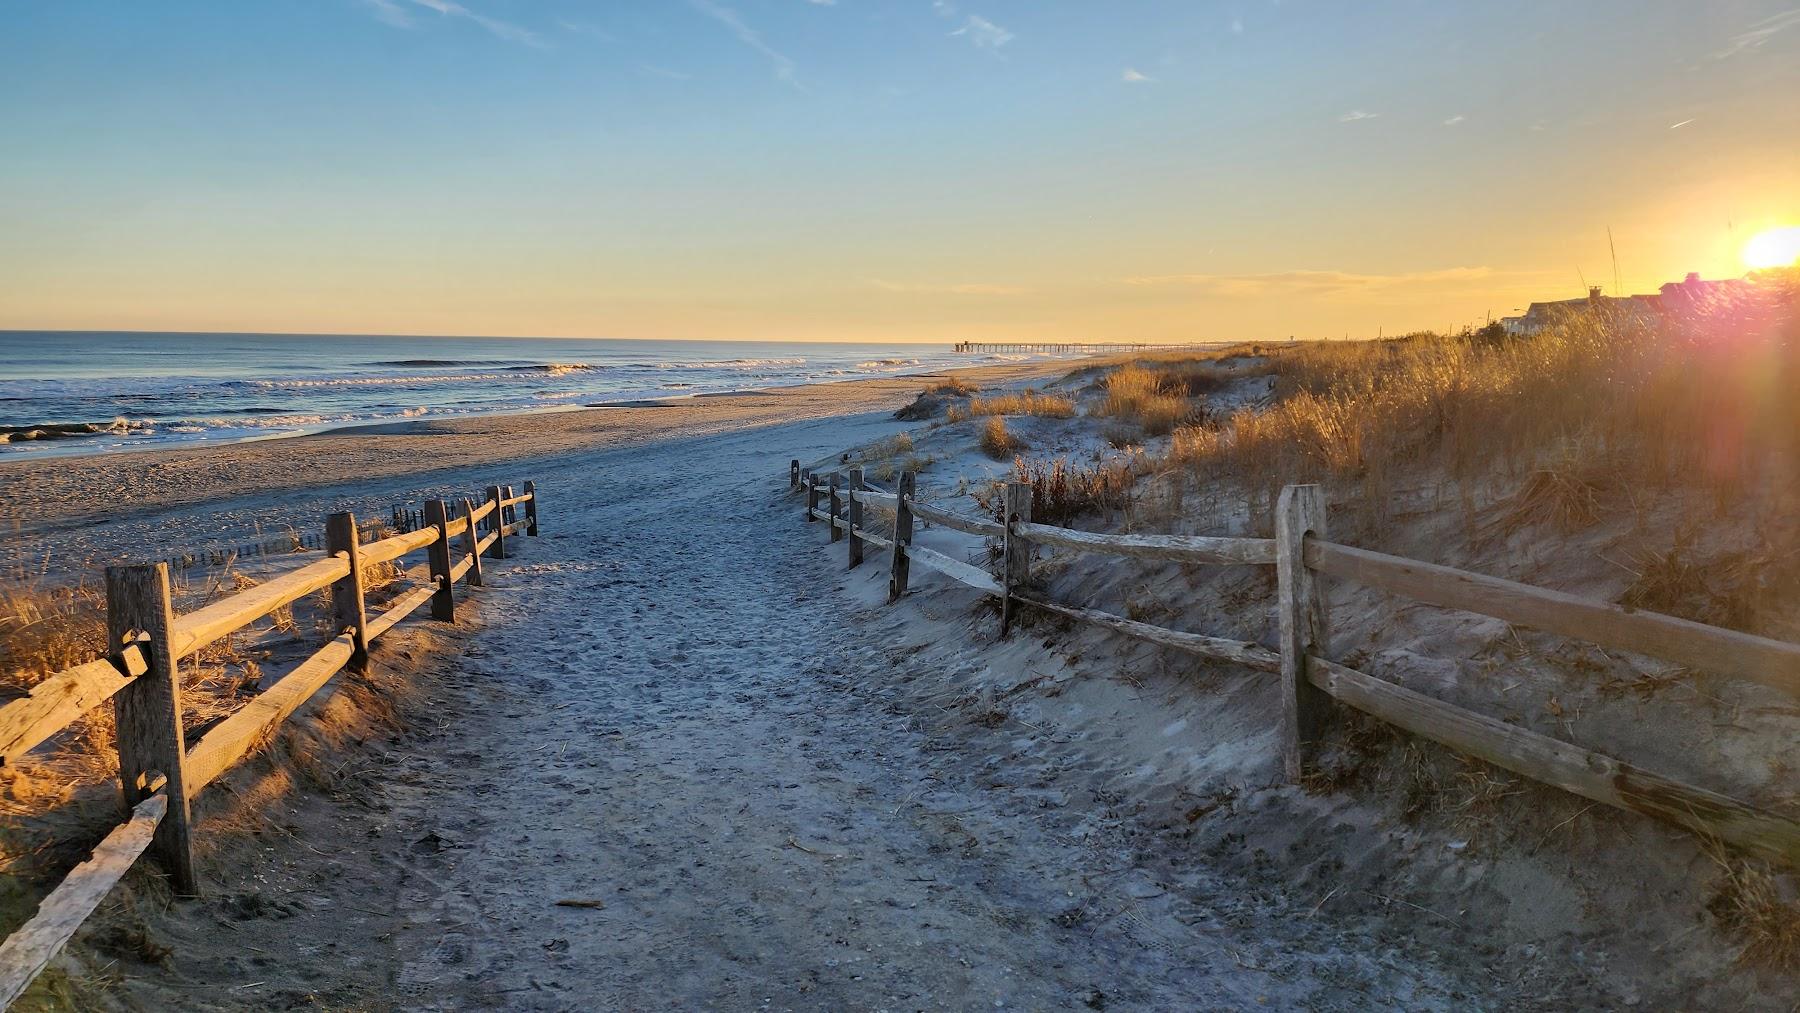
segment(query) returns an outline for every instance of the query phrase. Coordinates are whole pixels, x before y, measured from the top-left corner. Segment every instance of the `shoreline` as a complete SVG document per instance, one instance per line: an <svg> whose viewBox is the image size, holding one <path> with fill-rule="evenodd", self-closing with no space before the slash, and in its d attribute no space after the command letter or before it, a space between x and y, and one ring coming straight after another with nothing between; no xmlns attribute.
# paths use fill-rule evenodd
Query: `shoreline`
<svg viewBox="0 0 1800 1013"><path fill-rule="evenodd" d="M456 488L535 477L513 473L523 461L547 464L659 442L897 409L910 402L932 378L958 375L989 387L1063 374L1085 359L1006 363L892 376L632 402L605 403L547 412L512 413L365 424L318 432L217 445L43 456L0 462L0 526L7 534L0 572L27 578L84 569L102 560L163 555L191 547L241 540L298 525L314 526L326 512L351 509L362 513Z"/></svg>

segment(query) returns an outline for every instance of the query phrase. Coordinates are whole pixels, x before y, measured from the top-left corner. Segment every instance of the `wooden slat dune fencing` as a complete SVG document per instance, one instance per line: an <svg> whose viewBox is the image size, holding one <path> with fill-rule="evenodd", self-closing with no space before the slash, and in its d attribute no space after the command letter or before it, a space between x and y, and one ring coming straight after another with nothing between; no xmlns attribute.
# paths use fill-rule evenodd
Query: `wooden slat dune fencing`
<svg viewBox="0 0 1800 1013"><path fill-rule="evenodd" d="M1336 705L1347 706L1473 757L1594 801L1658 818L1771 860L1800 867L1800 821L1454 705L1329 660L1325 579L1349 580L1422 603L1495 617L1510 623L1754 682L1800 697L1800 645L1327 541L1325 496L1318 486L1289 486L1279 496L1274 539L1095 533L1032 522L1029 484L1009 482L1004 495L1005 522L965 515L913 499L914 474L901 474L896 494L873 490L853 468L841 496L837 474L822 475L790 463L790 487L807 490L806 519L830 523L833 536L876 541L837 506L841 500L895 514L889 601L907 591L909 563L918 563L1002 599L1002 625L1009 624L1016 605L1026 605L1157 644L1275 674L1282 690L1283 766L1290 780L1299 780ZM1277 577L1278 647L1168 629L1085 607L1045 600L1026 593L1032 545L1143 559L1222 565L1273 565ZM1002 542L999 574L911 543L914 517ZM817 494L822 480L832 492L830 508L822 508Z"/></svg>
<svg viewBox="0 0 1800 1013"><path fill-rule="evenodd" d="M514 535L538 536L538 494L532 481L516 496L511 487L489 487L481 507L464 498L455 509L443 500L426 503L422 528L370 542L349 512L331 515L323 532L327 558L289 569L262 583L182 615L172 610L167 562L107 568L108 631L114 646L103 658L62 671L36 684L27 695L0 706L0 765L11 764L103 702L114 701L123 803L131 814L42 901L34 917L0 945L0 1007L18 998L141 854L152 850L169 874L178 893L193 896L199 892L190 847L192 798L269 738L273 731L342 669L364 670L374 641L428 601L434 620L453 621L456 582L481 587L481 557L507 558ZM182 724L178 662L201 648L309 594L329 589L337 636L189 745ZM426 551L428 580L386 602L378 614L368 614L363 575L367 567Z"/></svg>

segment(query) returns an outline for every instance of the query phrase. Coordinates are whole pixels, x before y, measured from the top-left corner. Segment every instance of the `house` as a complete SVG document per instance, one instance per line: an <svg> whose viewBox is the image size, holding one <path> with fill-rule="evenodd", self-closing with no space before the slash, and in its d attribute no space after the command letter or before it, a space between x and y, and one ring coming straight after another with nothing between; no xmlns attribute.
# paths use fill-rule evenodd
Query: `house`
<svg viewBox="0 0 1800 1013"><path fill-rule="evenodd" d="M1612 323L1656 323L1666 315L1708 311L1751 292L1750 283L1741 279L1703 281L1696 272L1690 272L1683 281L1663 284L1657 294L1642 294L1625 297L1606 297L1599 286L1590 286L1586 298L1531 303L1523 316L1503 317L1500 321L1507 334L1518 336L1535 335L1555 325L1581 317L1596 317Z"/></svg>

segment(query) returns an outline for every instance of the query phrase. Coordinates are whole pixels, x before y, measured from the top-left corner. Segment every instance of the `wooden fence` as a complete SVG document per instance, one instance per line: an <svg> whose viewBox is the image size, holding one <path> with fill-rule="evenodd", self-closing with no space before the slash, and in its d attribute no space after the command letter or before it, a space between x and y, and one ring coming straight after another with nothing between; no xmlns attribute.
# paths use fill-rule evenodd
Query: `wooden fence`
<svg viewBox="0 0 1800 1013"><path fill-rule="evenodd" d="M790 463L790 487L806 490L806 519L830 524L832 541L848 538L850 566L860 563L862 542L891 548L890 602L907 590L909 564L917 562L1002 599L1003 629L1023 604L1168 647L1277 675L1281 689L1284 770L1295 781L1311 758L1334 703L1354 708L1424 738L1591 800L1652 816L1776 861L1800 867L1800 821L1635 767L1630 763L1449 704L1325 658L1329 628L1323 578L1349 580L1425 604L1486 615L1519 625L1766 685L1800 698L1800 645L1711 626L1507 580L1329 542L1324 494L1318 486L1289 486L1279 495L1274 539L1095 533L1031 522L1031 486L1009 482L1004 495L1005 523L957 513L913 499L914 475L905 472L892 494L866 483L860 468L822 476ZM1275 566L1277 582L1278 647L1167 629L1089 608L1045 600L1026 592L1032 546L1188 563ZM1000 575L911 543L914 517L1001 542ZM862 510L868 506L895 515L892 540L862 530Z"/></svg>
<svg viewBox="0 0 1800 1013"><path fill-rule="evenodd" d="M168 563L108 567L105 577L110 648L103 658L57 673L33 686L28 695L0 706L0 765L10 764L104 702L114 702L120 777L127 818L42 901L34 917L0 945L0 1007L12 1004L142 853L153 850L181 895L198 894L192 855L190 803L202 789L242 759L341 670L366 671L370 649L378 637L428 601L434 620L453 620L456 581L482 586L482 557L507 558L515 535L538 535L538 495L532 482L515 496L512 486L489 486L481 507L464 498L455 511L443 500L425 503L426 527L368 543L350 512L333 514L323 528L327 558L289 569L254 587L181 615L172 610ZM181 719L180 660L288 604L328 588L337 636L189 745ZM424 551L429 579L387 602L378 615L367 612L364 577L367 567Z"/></svg>

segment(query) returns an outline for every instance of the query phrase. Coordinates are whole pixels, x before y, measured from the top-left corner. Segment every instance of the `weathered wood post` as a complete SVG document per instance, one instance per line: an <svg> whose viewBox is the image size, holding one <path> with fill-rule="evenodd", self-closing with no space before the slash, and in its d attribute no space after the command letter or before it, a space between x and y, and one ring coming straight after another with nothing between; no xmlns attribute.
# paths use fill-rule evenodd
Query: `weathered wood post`
<svg viewBox="0 0 1800 1013"><path fill-rule="evenodd" d="M328 555L343 555L349 564L349 574L330 585L336 629L340 632L353 631L354 652L346 668L358 672L367 672L369 643L366 636L367 624L364 578L360 561L359 537L353 514L344 512L329 515L326 527L326 551Z"/></svg>
<svg viewBox="0 0 1800 1013"><path fill-rule="evenodd" d="M863 521L863 504L856 494L866 489L864 478L864 471L860 466L849 471L849 490L846 510L848 526L848 566L853 569L863 561L863 541L859 534Z"/></svg>
<svg viewBox="0 0 1800 1013"><path fill-rule="evenodd" d="M915 485L915 474L909 470L901 473L896 484L896 503L890 571L889 602L896 601L907 591L909 574L909 562L907 551L912 536L913 522L910 504Z"/></svg>
<svg viewBox="0 0 1800 1013"><path fill-rule="evenodd" d="M443 621L454 621L454 596L451 572L452 558L449 530L449 509L446 501L440 499L425 502L426 520L437 528L437 537L428 547L428 561L429 573L437 588L432 599L432 618Z"/></svg>
<svg viewBox="0 0 1800 1013"><path fill-rule="evenodd" d="M479 526L475 516L472 501L465 497L461 502L463 515L467 520L464 535L465 550L469 556L471 565L467 575L467 584L472 587L483 587L482 563L479 546L480 538Z"/></svg>
<svg viewBox="0 0 1800 1013"><path fill-rule="evenodd" d="M508 503L503 509L504 516L502 522L502 527L509 527L517 522L517 505ZM515 495L514 488L510 484L502 487L502 494L505 500L511 500Z"/></svg>
<svg viewBox="0 0 1800 1013"><path fill-rule="evenodd" d="M817 520L813 513L817 508L819 497L819 479L817 474L809 472L807 478L806 521L811 522Z"/></svg>
<svg viewBox="0 0 1800 1013"><path fill-rule="evenodd" d="M489 486L488 491L488 500L493 505L488 516L490 532L495 536L491 555L497 559L508 558L505 546L504 517L504 509L501 505L504 497L500 486Z"/></svg>
<svg viewBox="0 0 1800 1013"><path fill-rule="evenodd" d="M838 524L842 510L842 506L839 494L839 474L834 471L829 475L829 505L830 523L829 540L834 543L843 536Z"/></svg>
<svg viewBox="0 0 1800 1013"><path fill-rule="evenodd" d="M1003 570L1002 579L1004 590L1002 614L1002 636L1008 635L1017 607L1013 593L1029 581L1030 543L1013 529L1016 522L1029 522L1031 518L1032 486L1028 482L1009 481L1004 491L1003 504L1005 531L1003 542Z"/></svg>
<svg viewBox="0 0 1800 1013"><path fill-rule="evenodd" d="M156 792L156 774L162 774L169 809L156 830L152 847L172 877L177 894L198 896L198 884L191 852L191 813L185 781L186 756L178 666L170 636L174 620L166 564L109 567L106 572L109 643L112 652L136 642L146 657L147 672L124 686L114 697L117 749L124 804L128 810Z"/></svg>
<svg viewBox="0 0 1800 1013"><path fill-rule="evenodd" d="M790 463L790 490L794 489L799 487L801 482L801 471L799 459L793 459Z"/></svg>
<svg viewBox="0 0 1800 1013"><path fill-rule="evenodd" d="M1330 698L1307 680L1307 656L1325 653L1328 635L1326 604L1321 583L1304 562L1304 541L1309 535L1323 540L1326 536L1326 499L1319 485L1285 486L1279 497L1276 514L1276 548L1283 721L1283 758L1286 777L1297 782L1321 735L1328 712Z"/></svg>
<svg viewBox="0 0 1800 1013"><path fill-rule="evenodd" d="M535 483L527 480L524 484L524 493L530 497L525 504L527 526L526 533L529 537L539 537L538 520L538 498Z"/></svg>

